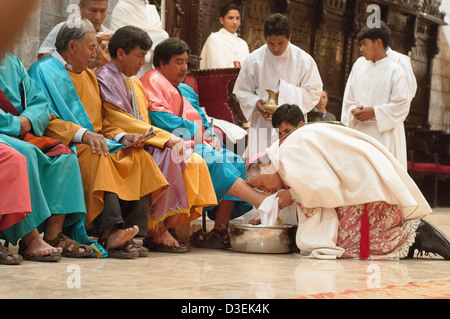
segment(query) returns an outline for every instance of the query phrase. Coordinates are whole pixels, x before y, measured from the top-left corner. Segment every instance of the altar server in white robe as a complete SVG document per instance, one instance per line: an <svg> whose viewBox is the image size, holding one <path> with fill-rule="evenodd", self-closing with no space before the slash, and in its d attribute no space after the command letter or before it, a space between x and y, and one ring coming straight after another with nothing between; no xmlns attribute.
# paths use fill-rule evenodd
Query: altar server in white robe
<svg viewBox="0 0 450 319"><path fill-rule="evenodd" d="M388 31L384 28L369 28L365 27L358 36L361 43L361 53L369 63L358 63L358 67L353 69L347 82L346 89L344 94L341 121L350 127L372 136L384 145L397 159L406 170L407 164L407 153L404 123L409 113L412 95L405 71L392 57L388 57L386 51L388 47L390 36Z"/></svg>
<svg viewBox="0 0 450 319"><path fill-rule="evenodd" d="M267 43L250 54L243 64L233 91L239 102L242 110L250 125L248 136L248 147L246 156L247 160L258 153L262 152L276 140L278 134L273 127L266 111L263 107L268 98L268 90L278 93L278 105L289 104L298 104L305 115L319 102L322 91L323 84L316 64L312 57L304 51L290 42L291 33L288 19L282 14L273 14L265 21L264 32Z"/></svg>
<svg viewBox="0 0 450 319"><path fill-rule="evenodd" d="M200 69L216 69L240 67L247 56L250 54L247 42L239 37L237 33L241 23L239 7L233 3L222 7L219 20L223 27L217 32L212 32L210 36L207 39L202 49L200 65Z"/></svg>
<svg viewBox="0 0 450 319"><path fill-rule="evenodd" d="M115 31L124 26L131 25L139 28L147 32L153 42L153 46L145 58L146 64L141 69L137 76L139 78L152 68L152 55L155 47L160 43L169 37L169 34L165 31L159 14L155 5L149 4L147 0L119 0L117 4L114 8L111 14L110 28Z"/></svg>
<svg viewBox="0 0 450 319"><path fill-rule="evenodd" d="M388 46L386 50L386 55L393 61L400 65L403 69L405 71L407 83L410 102L412 101L416 94L417 90L417 81L412 67L411 60L409 56L401 53L394 50ZM363 66L371 63L371 61L368 61L363 55L357 59L353 65L352 70L349 76L351 77L355 73ZM381 22L381 28L386 29L391 35L391 31L385 22Z"/></svg>

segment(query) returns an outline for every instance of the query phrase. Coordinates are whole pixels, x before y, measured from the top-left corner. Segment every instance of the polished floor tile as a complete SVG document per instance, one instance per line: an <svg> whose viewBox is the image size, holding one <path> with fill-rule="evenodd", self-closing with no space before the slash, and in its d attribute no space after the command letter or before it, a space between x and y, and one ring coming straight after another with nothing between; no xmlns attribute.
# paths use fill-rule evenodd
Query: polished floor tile
<svg viewBox="0 0 450 319"><path fill-rule="evenodd" d="M129 260L107 259L82 259L64 258L58 263L43 263L24 261L21 265L15 266L0 265L0 299L50 299L54 298L73 299L247 299L289 299L311 294L330 292L338 293L348 290L363 290L424 281L450 279L450 261L427 258L392 261L348 260L318 260L305 258L297 254L260 254L242 253L229 250L224 251L200 249L193 248L190 253L182 254L150 253L148 257ZM450 225L450 214L443 216L436 216L436 220L445 228Z"/></svg>

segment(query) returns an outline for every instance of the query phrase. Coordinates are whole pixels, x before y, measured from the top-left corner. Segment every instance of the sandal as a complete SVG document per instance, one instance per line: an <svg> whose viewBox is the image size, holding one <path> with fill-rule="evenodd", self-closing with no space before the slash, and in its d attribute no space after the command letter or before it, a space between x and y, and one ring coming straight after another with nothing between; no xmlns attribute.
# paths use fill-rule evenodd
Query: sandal
<svg viewBox="0 0 450 319"><path fill-rule="evenodd" d="M24 260L42 262L57 262L61 260L61 253L53 253L45 255L35 254L27 254L23 252L26 250L26 246L22 239L19 243L19 249L18 253L22 256Z"/></svg>
<svg viewBox="0 0 450 319"><path fill-rule="evenodd" d="M70 238L65 235L61 232L52 240L47 240L44 236L44 240L50 245L54 247L61 247L58 245L62 242L66 242L65 243L62 254L60 254L64 257L81 258L93 257L93 249L91 246L78 244L77 242ZM71 252L68 248L72 247ZM80 252L80 249L85 250Z"/></svg>
<svg viewBox="0 0 450 319"><path fill-rule="evenodd" d="M184 244L180 244L180 246L178 247L158 243L152 238L145 238L143 241L143 246L148 248L149 250L157 252L174 253L185 253L190 251Z"/></svg>
<svg viewBox="0 0 450 319"><path fill-rule="evenodd" d="M224 229L220 231L216 229L211 230L209 233L205 233L202 229L192 234L190 242L193 247L201 248L214 249L226 249L231 248L231 246L228 235L228 230Z"/></svg>
<svg viewBox="0 0 450 319"><path fill-rule="evenodd" d="M107 240L105 239L99 239L98 242L107 252L108 253L108 257L112 258L123 259L130 259L135 258L139 256L139 252L137 248L133 245L129 241L119 247L107 249Z"/></svg>
<svg viewBox="0 0 450 319"><path fill-rule="evenodd" d="M147 257L149 252L149 251L146 247L140 246L137 245L134 241L135 240L131 240L127 242L126 245L130 245L134 248L137 249L138 253L139 253L138 257Z"/></svg>
<svg viewBox="0 0 450 319"><path fill-rule="evenodd" d="M23 259L22 256L18 255L14 255L10 253L9 252L0 242L0 264L9 265L17 265L21 263L22 263Z"/></svg>

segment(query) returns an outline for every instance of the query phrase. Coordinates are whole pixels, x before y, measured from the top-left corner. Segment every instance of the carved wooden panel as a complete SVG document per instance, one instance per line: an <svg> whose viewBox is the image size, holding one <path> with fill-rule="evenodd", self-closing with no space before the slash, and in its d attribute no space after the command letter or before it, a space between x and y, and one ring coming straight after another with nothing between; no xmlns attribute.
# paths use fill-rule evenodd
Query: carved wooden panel
<svg viewBox="0 0 450 319"><path fill-rule="evenodd" d="M242 5L241 14L241 37L247 41L252 52L265 43L263 32L264 23L268 16L274 12L284 11L291 23L292 31L291 42L312 55L318 65L325 86L329 91L329 111L340 117L341 104L347 78L353 64L360 55L357 34L366 23L368 15L367 6L371 4L378 4L381 9L381 17L392 30L391 47L395 50L410 56L418 84L418 90L411 106L411 111L406 123L410 127L428 127L429 94L431 81L431 61L436 53L437 29L443 22L443 15L439 11L440 0L289 0L241 0L236 2ZM201 49L210 33L219 29L220 25L218 21L220 8L231 0L179 0L182 12L179 35L191 46L191 68L198 68Z"/></svg>
<svg viewBox="0 0 450 319"><path fill-rule="evenodd" d="M270 6L268 1L253 0L245 1L245 3L242 12L242 17L241 28L243 31L242 36L247 42L249 46L250 52L251 52L265 44L264 31L264 23L268 16L272 13Z"/></svg>
<svg viewBox="0 0 450 319"><path fill-rule="evenodd" d="M320 22L315 35L313 55L316 62L324 84L328 94L329 102L327 108L328 111L335 114L339 119L342 102L342 94L345 84L342 80L344 76L345 70L346 30L346 0L338 0L334 1L324 1L321 9Z"/></svg>

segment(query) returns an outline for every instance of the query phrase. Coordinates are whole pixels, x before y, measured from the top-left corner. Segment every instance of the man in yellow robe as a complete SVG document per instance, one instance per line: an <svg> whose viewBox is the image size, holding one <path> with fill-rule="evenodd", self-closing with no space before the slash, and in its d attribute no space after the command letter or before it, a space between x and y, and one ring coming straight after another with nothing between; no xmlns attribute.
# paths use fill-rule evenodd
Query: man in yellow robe
<svg viewBox="0 0 450 319"><path fill-rule="evenodd" d="M89 20L82 20L80 25L76 27L63 26L57 38L55 52L50 56L37 62L30 68L29 73L43 89L49 100L52 113L56 117L46 129L46 135L62 140L65 145L72 145L78 157L83 182L87 213L86 220L88 224L94 222L99 235L99 242L103 244L111 257L122 258L133 258L140 254L145 255L145 249L138 248L132 240L137 235L145 235L148 215L149 197L153 200L159 197L168 184L152 157L134 143L141 135L127 133L113 126L102 117L102 105L96 75L87 67L95 56L96 41L95 30ZM124 145L133 147L124 149Z"/></svg>
<svg viewBox="0 0 450 319"><path fill-rule="evenodd" d="M152 128L157 135L149 140L145 149L152 155L170 184L169 189L156 201L150 214L148 235L143 244L151 250L167 252L186 252L186 247L182 245L167 230L177 225L187 223L201 216L203 207L213 206L218 204L208 168L205 161L198 154L192 153L186 160L178 156L179 147L184 141L168 132L152 126L148 112L148 103L144 89L139 79L135 76L145 61L145 56L152 46L152 40L146 32L136 27L126 26L117 30L115 34L110 40L109 47L112 62L96 70L96 72L103 101L103 116L113 125L129 132L144 134Z"/></svg>

